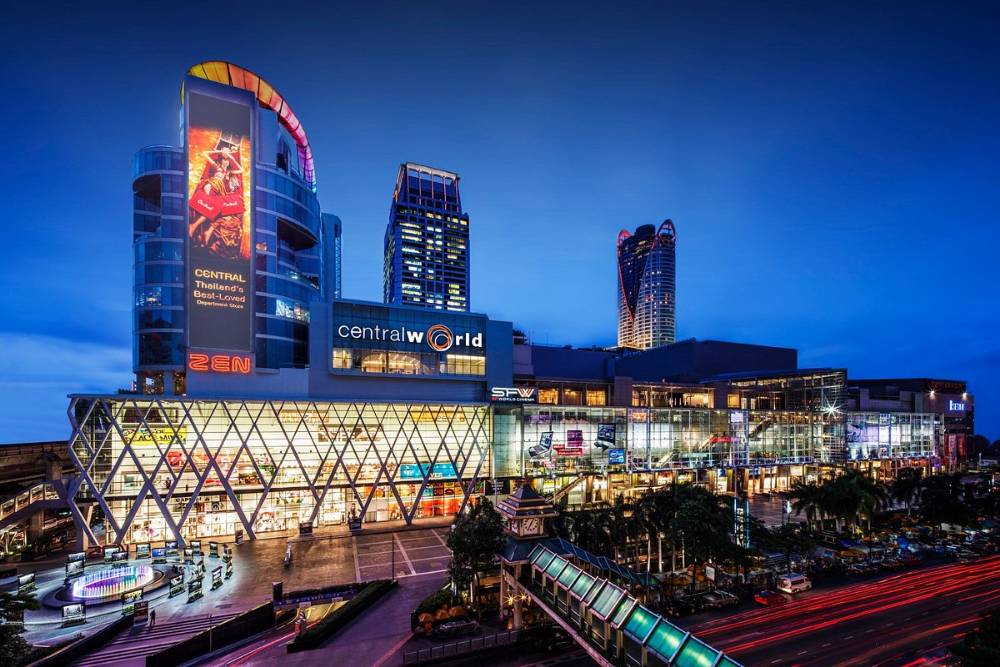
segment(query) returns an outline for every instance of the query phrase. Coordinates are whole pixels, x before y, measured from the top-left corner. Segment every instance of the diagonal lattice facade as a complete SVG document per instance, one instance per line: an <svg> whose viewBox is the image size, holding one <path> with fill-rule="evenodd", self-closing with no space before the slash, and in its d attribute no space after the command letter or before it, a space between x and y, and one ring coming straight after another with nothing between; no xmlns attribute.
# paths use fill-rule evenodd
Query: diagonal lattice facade
<svg viewBox="0 0 1000 667"><path fill-rule="evenodd" d="M369 522L460 513L480 479L490 475L491 414L487 405L454 404L241 400L204 400L124 395L120 396L72 396L69 411L72 428L69 451L81 474L70 504L96 502L106 517L109 534L116 542L148 542L230 535L242 529L248 537L289 530L306 521L318 526L343 524L353 511Z"/></svg>

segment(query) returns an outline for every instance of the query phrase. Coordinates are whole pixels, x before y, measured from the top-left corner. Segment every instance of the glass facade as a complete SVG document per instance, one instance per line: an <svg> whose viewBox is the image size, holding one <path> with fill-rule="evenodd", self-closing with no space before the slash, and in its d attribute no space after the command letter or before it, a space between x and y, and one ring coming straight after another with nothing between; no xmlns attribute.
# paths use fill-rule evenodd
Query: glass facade
<svg viewBox="0 0 1000 667"><path fill-rule="evenodd" d="M847 460L856 461L882 459L917 459L928 458L935 455L935 421L934 414L902 413L848 412L846 416L846 426Z"/></svg>
<svg viewBox="0 0 1000 667"><path fill-rule="evenodd" d="M253 162L254 290L254 339L255 365L261 368L306 367L308 363L309 302L323 297L340 295L340 221L333 215L323 219L317 197L313 159L304 130L284 99L258 77L231 63L213 61L196 65L187 73L191 76L249 90L257 94L256 127L260 129ZM133 161L134 329L133 360L138 390L147 393L182 393L187 338L185 305L186 163L182 148L153 146L138 151Z"/></svg>
<svg viewBox="0 0 1000 667"><path fill-rule="evenodd" d="M105 514L116 541L136 542L229 535L243 529L249 537L295 529L302 521L319 526L345 523L352 510L369 522L451 515L462 510L479 479L491 476L488 453L492 424L487 406L474 405L182 400L109 397L74 397L69 408L74 427L69 452L85 478L75 500L95 498Z"/></svg>
<svg viewBox="0 0 1000 667"><path fill-rule="evenodd" d="M163 392L164 371L182 371L184 362L185 303L184 299L185 183L185 162L182 150L165 146L152 146L140 150L133 159L133 245L134 255L133 274L134 296L133 325L133 364L141 390Z"/></svg>
<svg viewBox="0 0 1000 667"><path fill-rule="evenodd" d="M457 174L410 163L400 165L384 242L384 302L458 312L469 312L469 217L462 209Z"/></svg>
<svg viewBox="0 0 1000 667"><path fill-rule="evenodd" d="M595 472L683 470L805 464L835 464L869 458L892 459L926 459L935 455L935 423L933 414L903 413L883 414L669 408L671 409L571 407L540 405L495 409L493 455L497 477L538 476Z"/></svg>

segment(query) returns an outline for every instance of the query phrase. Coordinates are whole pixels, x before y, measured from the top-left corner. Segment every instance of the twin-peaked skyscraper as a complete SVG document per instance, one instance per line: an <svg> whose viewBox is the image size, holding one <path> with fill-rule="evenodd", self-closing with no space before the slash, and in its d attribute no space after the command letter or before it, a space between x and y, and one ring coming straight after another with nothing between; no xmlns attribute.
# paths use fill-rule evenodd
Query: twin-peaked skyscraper
<svg viewBox="0 0 1000 667"><path fill-rule="evenodd" d="M673 343L676 338L676 235L673 223L668 219L657 228L652 225L644 225L637 228L634 234L624 230L619 233L617 252L618 276L618 347L643 350Z"/></svg>

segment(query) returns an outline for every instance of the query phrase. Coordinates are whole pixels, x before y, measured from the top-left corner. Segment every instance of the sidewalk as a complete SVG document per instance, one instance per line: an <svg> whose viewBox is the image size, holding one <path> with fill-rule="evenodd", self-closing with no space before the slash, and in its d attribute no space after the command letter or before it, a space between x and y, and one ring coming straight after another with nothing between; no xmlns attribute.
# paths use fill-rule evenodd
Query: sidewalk
<svg viewBox="0 0 1000 667"><path fill-rule="evenodd" d="M318 649L289 654L286 650L285 641L275 642L273 636L263 638L257 642L210 661L208 665L240 664L293 666L322 664L341 665L365 665L373 667L393 667L402 664L401 648L411 639L410 613L424 597L439 589L448 577L444 574L436 573L423 576L416 576L400 579L396 588L344 628L334 637Z"/></svg>

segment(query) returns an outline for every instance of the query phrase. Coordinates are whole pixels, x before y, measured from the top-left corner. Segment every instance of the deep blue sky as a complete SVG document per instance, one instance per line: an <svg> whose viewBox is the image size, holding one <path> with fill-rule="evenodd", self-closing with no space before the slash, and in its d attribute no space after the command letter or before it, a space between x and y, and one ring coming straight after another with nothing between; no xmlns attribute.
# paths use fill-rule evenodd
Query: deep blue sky
<svg viewBox="0 0 1000 667"><path fill-rule="evenodd" d="M261 73L290 100L314 145L322 206L344 220L344 292L349 298L381 299L382 240L396 168L402 160L419 161L459 172L472 235L472 307L525 328L536 342L610 344L615 336L615 238L619 229L673 218L678 228L678 335L796 346L803 366L847 366L854 377L923 375L967 379L977 399L977 431L1000 438L1000 332L998 200L1000 165L1000 23L996 4L738 2L602 3L350 3L317 15L297 13L312 3L261 4L107 3L31 4L5 8L0 57L4 158L0 163L5 258L0 267L0 442L67 437L66 393L114 390L130 381L130 158L141 145L177 142L178 91L186 67L205 59L228 59Z"/></svg>

